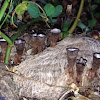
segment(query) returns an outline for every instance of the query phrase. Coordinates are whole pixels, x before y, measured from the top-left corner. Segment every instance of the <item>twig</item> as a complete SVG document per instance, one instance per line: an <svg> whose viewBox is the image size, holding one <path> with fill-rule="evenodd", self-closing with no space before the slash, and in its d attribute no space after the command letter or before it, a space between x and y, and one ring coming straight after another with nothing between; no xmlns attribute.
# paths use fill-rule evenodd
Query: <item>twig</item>
<svg viewBox="0 0 100 100"><path fill-rule="evenodd" d="M72 34L77 25L78 22L80 18L80 14L81 15L84 3L84 0L81 0L80 7L76 18L73 25L72 26L69 30L68 33L71 34Z"/></svg>

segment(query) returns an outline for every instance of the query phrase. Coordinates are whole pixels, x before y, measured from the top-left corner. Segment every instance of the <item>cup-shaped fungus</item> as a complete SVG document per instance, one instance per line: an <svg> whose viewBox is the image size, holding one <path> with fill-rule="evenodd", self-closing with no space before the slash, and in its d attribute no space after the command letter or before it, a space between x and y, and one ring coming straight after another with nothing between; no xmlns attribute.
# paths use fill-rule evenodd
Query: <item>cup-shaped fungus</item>
<svg viewBox="0 0 100 100"><path fill-rule="evenodd" d="M65 49L67 50L67 57L68 63L68 67L73 67L76 61L76 60L79 50L78 48L69 48Z"/></svg>
<svg viewBox="0 0 100 100"><path fill-rule="evenodd" d="M61 33L60 35L61 31L62 30L55 28L48 31L48 37L50 46L52 46L52 47L56 45L57 41L61 38Z"/></svg>
<svg viewBox="0 0 100 100"><path fill-rule="evenodd" d="M0 62L3 62L5 58L6 48L7 50L8 45L5 39L0 39Z"/></svg>
<svg viewBox="0 0 100 100"><path fill-rule="evenodd" d="M17 64L21 63L21 60L24 53L25 46L25 42L26 41L22 40L18 39L20 40L15 40L15 43L17 55L15 55L14 63Z"/></svg>
<svg viewBox="0 0 100 100"><path fill-rule="evenodd" d="M82 75L86 64L87 60L82 57L81 56L78 60L77 58L76 67L76 75L77 73L76 82L77 86L82 86Z"/></svg>
<svg viewBox="0 0 100 100"><path fill-rule="evenodd" d="M94 53L93 56L92 68L88 70L87 71L87 80L90 82L95 78L97 77L97 72L100 66L100 53Z"/></svg>
<svg viewBox="0 0 100 100"><path fill-rule="evenodd" d="M77 82L76 81L76 75L74 66L76 62L76 60L79 50L78 48L69 48L65 49L67 50L67 59L68 63L67 67L65 71L65 74L67 78L66 83L66 84L70 85L69 84Z"/></svg>
<svg viewBox="0 0 100 100"><path fill-rule="evenodd" d="M36 54L37 52L37 47L38 49L37 44L37 34L32 34L31 37L31 44L30 44L32 48L32 54Z"/></svg>
<svg viewBox="0 0 100 100"><path fill-rule="evenodd" d="M100 53L95 53L93 54L93 58L92 69L94 70L98 70L100 66Z"/></svg>
<svg viewBox="0 0 100 100"><path fill-rule="evenodd" d="M22 56L24 52L25 46L25 41L23 40L19 40L21 39L15 41L16 51L19 56Z"/></svg>
<svg viewBox="0 0 100 100"><path fill-rule="evenodd" d="M87 60L82 57L78 58L80 59L77 59L76 65L76 69L77 75L82 75L82 74L84 70L84 68L86 64Z"/></svg>
<svg viewBox="0 0 100 100"><path fill-rule="evenodd" d="M45 45L45 43L46 35L42 34L38 34L37 39L38 52L38 53L42 52Z"/></svg>

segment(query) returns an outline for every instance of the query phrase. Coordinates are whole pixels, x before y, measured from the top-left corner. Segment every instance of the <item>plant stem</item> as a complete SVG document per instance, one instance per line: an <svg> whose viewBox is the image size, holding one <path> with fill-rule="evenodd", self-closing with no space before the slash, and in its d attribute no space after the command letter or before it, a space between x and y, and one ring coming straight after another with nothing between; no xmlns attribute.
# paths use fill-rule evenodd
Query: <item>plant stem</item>
<svg viewBox="0 0 100 100"><path fill-rule="evenodd" d="M10 0L5 0L5 1L1 9L0 14L0 22L1 20L4 15L6 9L9 4Z"/></svg>
<svg viewBox="0 0 100 100"><path fill-rule="evenodd" d="M8 62L10 54L11 49L13 45L13 43L10 39L10 38L5 35L5 34L0 31L0 36L5 39L8 43L8 47L6 53L5 60L5 64L8 64Z"/></svg>
<svg viewBox="0 0 100 100"><path fill-rule="evenodd" d="M82 12L83 7L84 3L84 0L81 0L80 7L76 18L73 25L72 26L69 30L68 33L71 34L72 34L77 25L78 22L81 14Z"/></svg>
<svg viewBox="0 0 100 100"><path fill-rule="evenodd" d="M10 9L12 4L12 0L11 0L8 13L7 14L5 18L2 23L1 22L0 28L1 30L1 28L5 22L10 12Z"/></svg>
<svg viewBox="0 0 100 100"><path fill-rule="evenodd" d="M5 62L5 64L8 64L9 59L12 46L10 47L9 45L6 51Z"/></svg>
<svg viewBox="0 0 100 100"><path fill-rule="evenodd" d="M0 30L1 28L5 22L10 12L8 12L5 18L0 26Z"/></svg>
<svg viewBox="0 0 100 100"><path fill-rule="evenodd" d="M0 36L6 40L10 46L13 46L13 42L11 41L9 37L8 37L3 33L0 31Z"/></svg>
<svg viewBox="0 0 100 100"><path fill-rule="evenodd" d="M45 22L48 28L50 28L50 26L47 22L46 20Z"/></svg>

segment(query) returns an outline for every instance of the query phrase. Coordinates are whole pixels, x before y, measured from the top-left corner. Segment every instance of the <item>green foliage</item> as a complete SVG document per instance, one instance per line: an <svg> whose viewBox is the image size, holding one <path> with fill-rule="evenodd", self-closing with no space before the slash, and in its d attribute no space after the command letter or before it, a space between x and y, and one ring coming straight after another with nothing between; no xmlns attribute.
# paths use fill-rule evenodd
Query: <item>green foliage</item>
<svg viewBox="0 0 100 100"><path fill-rule="evenodd" d="M83 31L88 32L91 30L84 24L83 24L81 20L80 20L77 25L79 27L80 27Z"/></svg>
<svg viewBox="0 0 100 100"><path fill-rule="evenodd" d="M100 18L100 13L96 13L94 16L97 18Z"/></svg>
<svg viewBox="0 0 100 100"><path fill-rule="evenodd" d="M25 10L27 9L27 4L24 4L26 1L24 1L16 6L17 9L16 9L16 13L17 15L21 15L24 14ZM23 5L22 5L23 4Z"/></svg>
<svg viewBox="0 0 100 100"><path fill-rule="evenodd" d="M55 8L55 10L53 14L52 13L52 17L56 17L60 15L63 9L64 8L60 5L57 5Z"/></svg>
<svg viewBox="0 0 100 100"><path fill-rule="evenodd" d="M68 32L70 25L70 20L69 20L67 21L66 21L62 28L61 38L62 37L63 38L68 37L72 37L73 35L68 33Z"/></svg>
<svg viewBox="0 0 100 100"><path fill-rule="evenodd" d="M47 4L46 6L45 4L44 11L46 12L47 16L51 16L55 11L55 7L51 4Z"/></svg>
<svg viewBox="0 0 100 100"><path fill-rule="evenodd" d="M96 3L100 3L100 0L95 0Z"/></svg>
<svg viewBox="0 0 100 100"><path fill-rule="evenodd" d="M52 22L53 23L57 22L57 19L50 18L50 19Z"/></svg>
<svg viewBox="0 0 100 100"><path fill-rule="evenodd" d="M57 22L57 18L53 18L58 16L62 13L63 7L61 5L57 5L55 8L52 4L48 4L46 5L45 5L44 9L47 15L51 21L52 22L54 23Z"/></svg>
<svg viewBox="0 0 100 100"><path fill-rule="evenodd" d="M68 22L67 20L62 28L62 32L67 32L69 28L70 24L70 23L69 19Z"/></svg>
<svg viewBox="0 0 100 100"><path fill-rule="evenodd" d="M59 4L60 4L59 0L54 0L54 4L58 5Z"/></svg>
<svg viewBox="0 0 100 100"><path fill-rule="evenodd" d="M38 6L34 4L30 3L27 5L27 9L31 17L36 18L38 18L40 15L40 11Z"/></svg>
<svg viewBox="0 0 100 100"><path fill-rule="evenodd" d="M80 27L82 30L84 30L85 32L87 32L91 30L96 26L96 18L100 18L100 13L96 12L97 10L96 9L98 8L98 3L100 3L100 0L94 0L94 1L91 0L88 0L88 5L89 5L89 13L91 16L89 17L90 19L87 20L87 24L88 24L89 28L85 24L82 23L82 21L80 21L78 22L78 27ZM91 28L89 29L89 28ZM92 2L93 2L93 3Z"/></svg>
<svg viewBox="0 0 100 100"><path fill-rule="evenodd" d="M62 32L61 35L62 38L71 37L73 37L73 34L65 33L67 32Z"/></svg>
<svg viewBox="0 0 100 100"><path fill-rule="evenodd" d="M52 10L55 10L50 12L53 13L48 15L50 16L47 15L51 21L53 23L57 22L57 18L56 17L60 15L62 12L63 7L61 5L57 5L56 7L53 6L54 9ZM48 9L49 11L49 5L47 9L48 13L49 13ZM47 13L46 12L46 14L47 14Z"/></svg>
<svg viewBox="0 0 100 100"><path fill-rule="evenodd" d="M94 19L92 20L88 20L88 24L90 28L93 28L96 24L96 20Z"/></svg>
<svg viewBox="0 0 100 100"><path fill-rule="evenodd" d="M95 10L98 6L95 4L91 6L92 10Z"/></svg>
<svg viewBox="0 0 100 100"><path fill-rule="evenodd" d="M88 0L88 2L91 2L91 0Z"/></svg>
<svg viewBox="0 0 100 100"><path fill-rule="evenodd" d="M27 1L23 1L23 2L17 5L16 9L16 13L17 15L21 15L24 14L25 10L27 9L27 10L31 17L36 18L38 18L40 16L43 18L47 17L45 15L45 14L40 12L40 8L36 5L33 3L27 3L29 4L25 3ZM44 10L49 19L49 21L50 19L52 23L53 23L57 22L57 18L55 18L61 14L63 9L62 5L58 5L55 7L51 4L47 4L44 6ZM41 1L45 3L47 2L43 1ZM41 0L37 0L39 1Z"/></svg>
<svg viewBox="0 0 100 100"><path fill-rule="evenodd" d="M48 3L44 0L36 0L40 2L41 2L41 3L46 5Z"/></svg>
<svg viewBox="0 0 100 100"><path fill-rule="evenodd" d="M13 6L17 7L16 6L20 3L20 0L13 0Z"/></svg>

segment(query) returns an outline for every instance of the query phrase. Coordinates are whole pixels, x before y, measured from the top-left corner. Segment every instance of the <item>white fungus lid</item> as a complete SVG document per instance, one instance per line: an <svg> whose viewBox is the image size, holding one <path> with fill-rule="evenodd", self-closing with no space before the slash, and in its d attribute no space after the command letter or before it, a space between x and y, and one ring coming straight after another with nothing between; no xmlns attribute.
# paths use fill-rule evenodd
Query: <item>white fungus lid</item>
<svg viewBox="0 0 100 100"><path fill-rule="evenodd" d="M33 37L36 37L38 35L36 34L32 34Z"/></svg>
<svg viewBox="0 0 100 100"><path fill-rule="evenodd" d="M42 34L38 34L39 37L44 37L46 35Z"/></svg>
<svg viewBox="0 0 100 100"><path fill-rule="evenodd" d="M50 32L53 33L60 33L62 31L60 29L56 28L53 29L52 28Z"/></svg>
<svg viewBox="0 0 100 100"><path fill-rule="evenodd" d="M0 41L6 41L6 40L1 38Z"/></svg>
<svg viewBox="0 0 100 100"><path fill-rule="evenodd" d="M80 50L78 48L68 48L69 51L73 51Z"/></svg>
<svg viewBox="0 0 100 100"><path fill-rule="evenodd" d="M20 44L24 42L21 40L17 40L16 39L15 44Z"/></svg>
<svg viewBox="0 0 100 100"><path fill-rule="evenodd" d="M97 58L100 58L100 53L96 53L93 55Z"/></svg>

